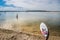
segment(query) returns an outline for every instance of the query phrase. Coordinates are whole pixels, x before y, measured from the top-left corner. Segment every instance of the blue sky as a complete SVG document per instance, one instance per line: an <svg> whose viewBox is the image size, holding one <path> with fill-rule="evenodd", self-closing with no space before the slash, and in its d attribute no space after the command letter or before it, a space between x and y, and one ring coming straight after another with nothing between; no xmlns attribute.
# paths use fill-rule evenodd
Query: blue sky
<svg viewBox="0 0 60 40"><path fill-rule="evenodd" d="M2 0L0 0L0 6L5 6L5 2Z"/></svg>
<svg viewBox="0 0 60 40"><path fill-rule="evenodd" d="M34 9L47 10L60 10L60 0L0 0L0 7L23 7L29 9Z"/></svg>
<svg viewBox="0 0 60 40"><path fill-rule="evenodd" d="M2 0L0 0L0 6L5 7L14 7L14 5L10 4L12 5L8 5L7 6L6 1Z"/></svg>

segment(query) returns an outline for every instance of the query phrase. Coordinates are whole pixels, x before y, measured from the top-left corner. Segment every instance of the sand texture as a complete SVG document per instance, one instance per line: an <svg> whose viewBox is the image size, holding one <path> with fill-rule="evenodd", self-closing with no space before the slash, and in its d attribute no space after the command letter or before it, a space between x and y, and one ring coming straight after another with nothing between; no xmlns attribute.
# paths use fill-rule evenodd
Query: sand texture
<svg viewBox="0 0 60 40"><path fill-rule="evenodd" d="M36 35L31 33L21 32L16 32L12 30L0 29L0 40L46 40L40 35ZM60 37L58 36L49 36L49 39L47 40L60 40Z"/></svg>

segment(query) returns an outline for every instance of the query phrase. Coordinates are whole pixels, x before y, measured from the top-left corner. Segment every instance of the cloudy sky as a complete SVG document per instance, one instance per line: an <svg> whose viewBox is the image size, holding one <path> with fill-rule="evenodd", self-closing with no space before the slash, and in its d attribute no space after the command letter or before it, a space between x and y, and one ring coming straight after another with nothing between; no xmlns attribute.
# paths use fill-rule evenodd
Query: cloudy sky
<svg viewBox="0 0 60 40"><path fill-rule="evenodd" d="M0 7L21 7L29 9L33 9L44 10L56 10L60 11L60 0L0 0Z"/></svg>

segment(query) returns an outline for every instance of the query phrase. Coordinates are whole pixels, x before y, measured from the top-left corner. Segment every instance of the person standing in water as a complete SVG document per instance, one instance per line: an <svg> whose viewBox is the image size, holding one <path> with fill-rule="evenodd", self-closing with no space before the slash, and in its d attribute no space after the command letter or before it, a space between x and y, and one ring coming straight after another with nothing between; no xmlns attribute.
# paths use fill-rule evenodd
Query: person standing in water
<svg viewBox="0 0 60 40"><path fill-rule="evenodd" d="M16 18L18 21L18 15L17 13Z"/></svg>

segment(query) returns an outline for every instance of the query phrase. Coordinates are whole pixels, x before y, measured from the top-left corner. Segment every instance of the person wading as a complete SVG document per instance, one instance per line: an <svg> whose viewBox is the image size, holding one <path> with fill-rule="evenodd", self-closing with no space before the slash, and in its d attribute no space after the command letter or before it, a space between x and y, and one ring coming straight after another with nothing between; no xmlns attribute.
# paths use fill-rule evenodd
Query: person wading
<svg viewBox="0 0 60 40"><path fill-rule="evenodd" d="M18 15L17 13L16 18L18 21Z"/></svg>

